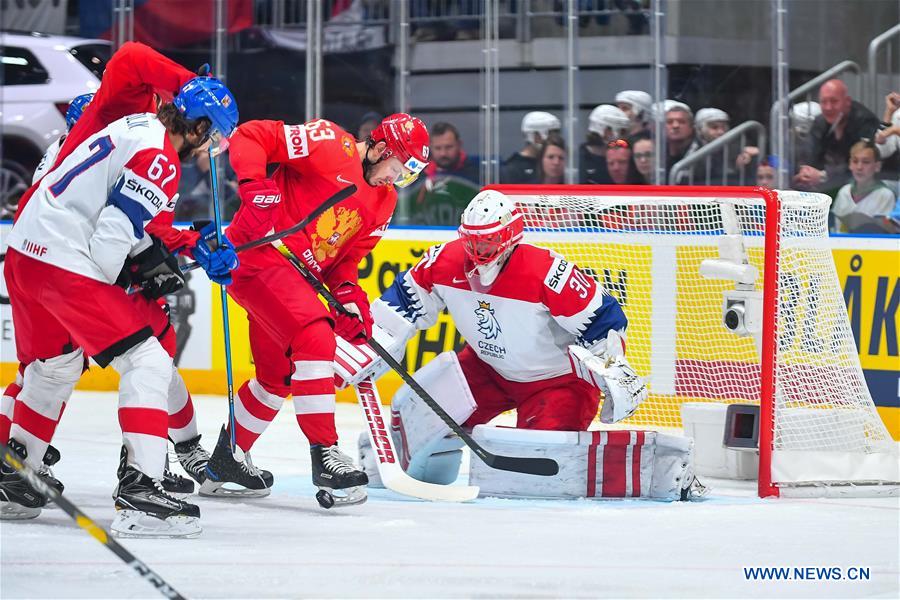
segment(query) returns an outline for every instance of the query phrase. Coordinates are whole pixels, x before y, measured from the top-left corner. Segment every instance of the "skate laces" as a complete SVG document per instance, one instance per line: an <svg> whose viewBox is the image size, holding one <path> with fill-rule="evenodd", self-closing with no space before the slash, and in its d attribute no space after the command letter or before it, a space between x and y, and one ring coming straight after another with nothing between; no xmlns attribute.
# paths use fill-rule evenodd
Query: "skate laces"
<svg viewBox="0 0 900 600"><path fill-rule="evenodd" d="M210 459L210 455L198 443L193 446L187 452L180 452L176 451L176 456L178 461L187 472L194 473L198 473L203 471L206 467Z"/></svg>
<svg viewBox="0 0 900 600"><path fill-rule="evenodd" d="M164 489L162 479L150 478L153 483L153 486L157 493L166 499L170 501L175 503L182 504L181 500L175 496L171 494Z"/></svg>
<svg viewBox="0 0 900 600"><path fill-rule="evenodd" d="M262 476L262 471L253 464L249 451L244 454L244 461L240 462L241 467L243 471L251 475L251 476L260 477Z"/></svg>
<svg viewBox="0 0 900 600"><path fill-rule="evenodd" d="M337 445L322 449L322 453L323 465L329 470L337 474L345 474L355 470L351 458L345 454L341 452Z"/></svg>

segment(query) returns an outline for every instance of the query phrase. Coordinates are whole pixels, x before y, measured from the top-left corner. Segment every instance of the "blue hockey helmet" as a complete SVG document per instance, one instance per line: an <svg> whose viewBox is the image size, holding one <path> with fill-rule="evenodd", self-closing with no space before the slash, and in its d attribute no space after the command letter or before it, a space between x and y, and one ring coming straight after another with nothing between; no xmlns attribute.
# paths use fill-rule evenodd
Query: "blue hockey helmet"
<svg viewBox="0 0 900 600"><path fill-rule="evenodd" d="M220 81L213 77L196 77L185 84L174 98L173 103L186 119L193 120L204 118L210 119L211 123L209 135L219 137L227 137L232 134L238 123L238 110L236 100L228 88Z"/></svg>
<svg viewBox="0 0 900 600"><path fill-rule="evenodd" d="M67 130L71 130L74 125L81 117L84 110L91 101L93 99L94 93L87 93L75 97L69 104L65 116Z"/></svg>

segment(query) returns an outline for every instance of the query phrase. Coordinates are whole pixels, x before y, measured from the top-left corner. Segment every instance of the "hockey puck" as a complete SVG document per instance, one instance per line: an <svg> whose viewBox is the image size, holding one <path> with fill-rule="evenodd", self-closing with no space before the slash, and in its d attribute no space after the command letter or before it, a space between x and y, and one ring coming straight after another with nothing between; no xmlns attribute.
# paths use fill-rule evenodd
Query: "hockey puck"
<svg viewBox="0 0 900 600"><path fill-rule="evenodd" d="M331 493L321 488L316 494L316 499L319 504L322 508L329 509L333 507L335 503L334 498Z"/></svg>

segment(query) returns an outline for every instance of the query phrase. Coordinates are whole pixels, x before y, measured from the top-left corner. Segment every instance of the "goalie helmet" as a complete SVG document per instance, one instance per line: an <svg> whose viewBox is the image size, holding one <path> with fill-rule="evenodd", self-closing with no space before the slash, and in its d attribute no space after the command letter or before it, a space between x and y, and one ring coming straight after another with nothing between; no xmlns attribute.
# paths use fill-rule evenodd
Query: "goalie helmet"
<svg viewBox="0 0 900 600"><path fill-rule="evenodd" d="M385 117L377 127L369 134L373 145L382 142L386 143L386 149L379 160L385 160L391 157L396 157L403 165L407 172L394 182L397 187L405 187L413 182L428 164L430 137L426 126L421 120L406 113L397 113Z"/></svg>
<svg viewBox="0 0 900 600"><path fill-rule="evenodd" d="M809 133L816 117L821 114L821 108L818 102L810 101L808 102L802 102L792 105L789 114L790 121L793 129L798 133L804 134Z"/></svg>
<svg viewBox="0 0 900 600"><path fill-rule="evenodd" d="M467 268L467 274L471 277L477 272L482 285L488 286L493 283L515 246L522 240L524 232L524 223L521 213L517 210L513 201L504 194L495 190L484 190L475 196L463 212L458 232L471 268Z"/></svg>
<svg viewBox="0 0 900 600"><path fill-rule="evenodd" d="M540 135L542 139L546 139L552 132L558 132L561 128L561 122L556 116L550 113L541 111L534 111L526 114L523 118L520 129L529 143L539 143L534 134Z"/></svg>
<svg viewBox="0 0 900 600"><path fill-rule="evenodd" d="M627 134L628 129L630 125L630 121L626 114L616 106L606 104L600 105L593 109L589 116L589 120L588 131L596 133L608 141L622 137ZM609 135L605 134L607 129L612 130Z"/></svg>

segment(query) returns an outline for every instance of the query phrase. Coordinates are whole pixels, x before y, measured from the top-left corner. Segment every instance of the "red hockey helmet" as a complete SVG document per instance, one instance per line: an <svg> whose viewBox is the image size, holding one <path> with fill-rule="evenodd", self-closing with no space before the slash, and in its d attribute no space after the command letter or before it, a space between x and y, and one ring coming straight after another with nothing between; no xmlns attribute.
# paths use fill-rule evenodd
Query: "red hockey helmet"
<svg viewBox="0 0 900 600"><path fill-rule="evenodd" d="M394 183L399 187L404 187L413 182L428 164L430 138L426 126L421 120L406 113L396 113L384 118L378 126L372 131L370 135L374 143L384 142L386 147L382 160L392 157L398 158L403 165L406 172Z"/></svg>

